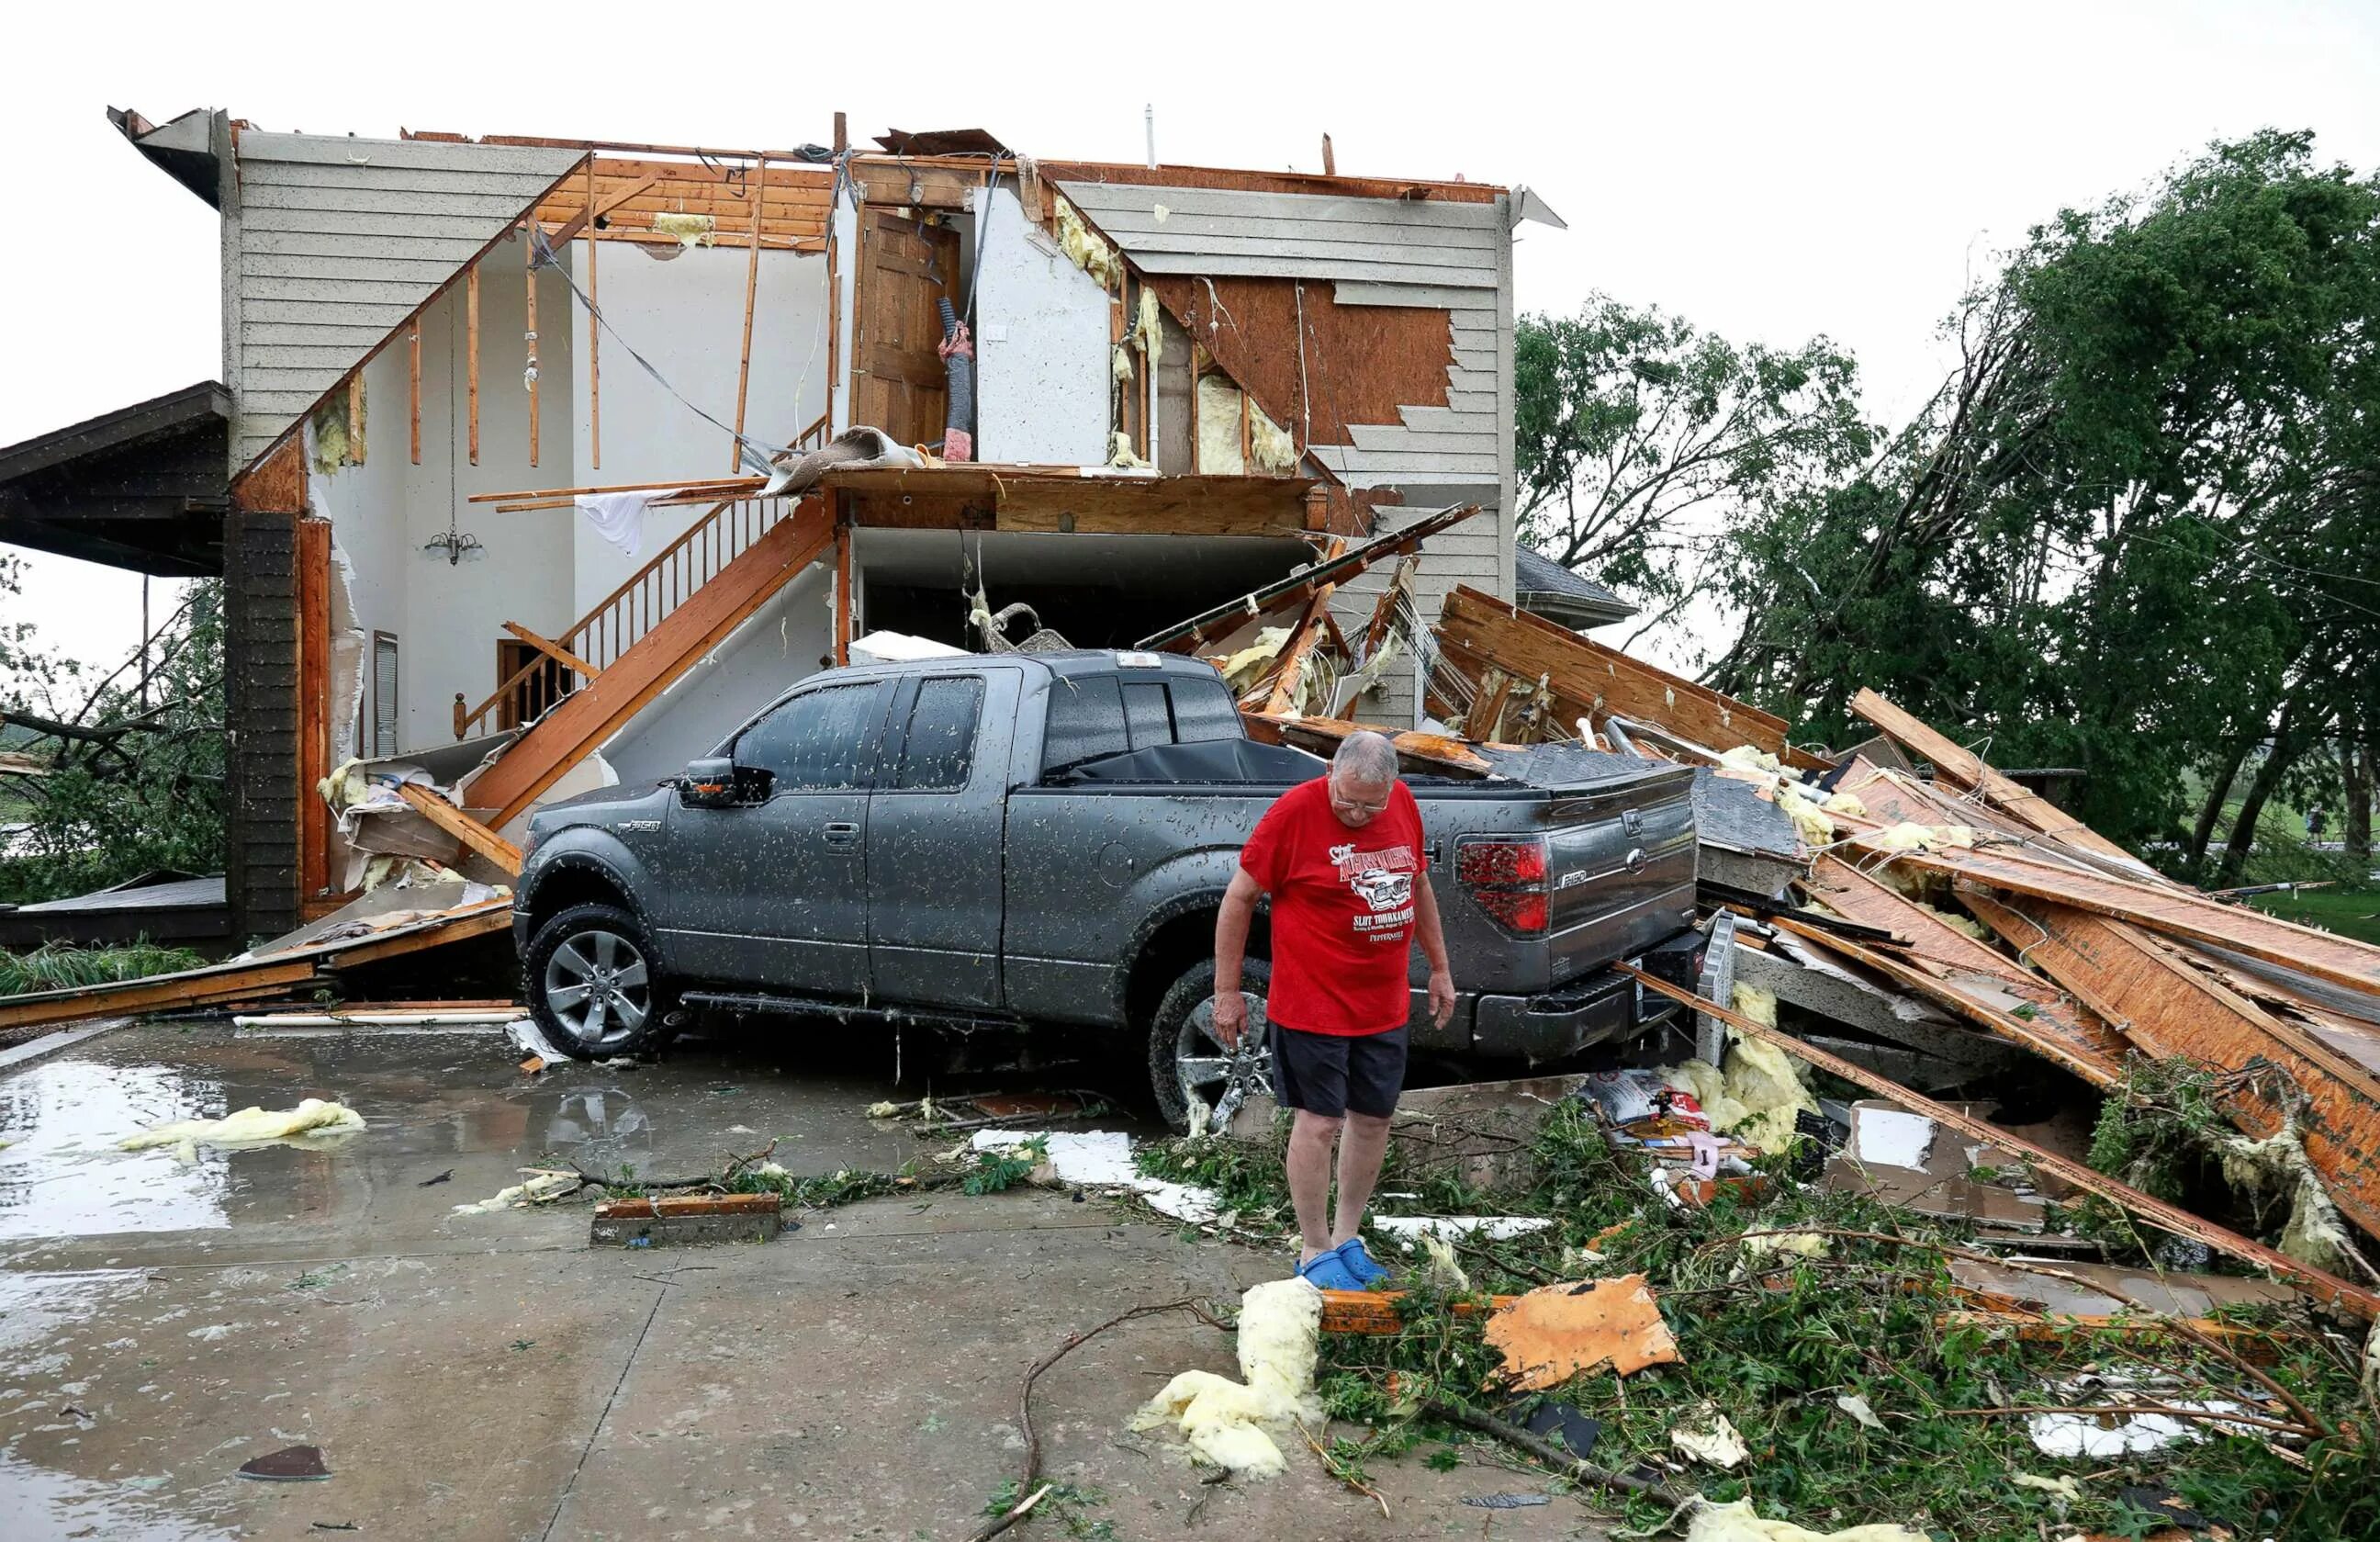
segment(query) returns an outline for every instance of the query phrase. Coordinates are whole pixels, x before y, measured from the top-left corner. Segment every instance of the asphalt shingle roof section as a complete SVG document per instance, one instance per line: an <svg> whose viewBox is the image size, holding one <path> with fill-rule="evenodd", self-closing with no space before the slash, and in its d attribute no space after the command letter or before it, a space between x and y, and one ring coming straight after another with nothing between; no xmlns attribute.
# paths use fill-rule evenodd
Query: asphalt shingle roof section
<svg viewBox="0 0 2380 1542"><path fill-rule="evenodd" d="M1621 620L1637 613L1635 607L1609 589L1599 586L1524 546L1515 546L1515 602L1522 608L1574 629Z"/></svg>

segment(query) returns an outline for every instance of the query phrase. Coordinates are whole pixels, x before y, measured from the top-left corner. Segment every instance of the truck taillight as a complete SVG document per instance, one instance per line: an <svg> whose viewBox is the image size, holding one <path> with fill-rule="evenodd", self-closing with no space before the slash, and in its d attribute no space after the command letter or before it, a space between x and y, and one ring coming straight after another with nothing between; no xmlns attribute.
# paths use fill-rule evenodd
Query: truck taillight
<svg viewBox="0 0 2380 1542"><path fill-rule="evenodd" d="M1458 883L1487 914L1507 930L1524 935L1543 935L1549 927L1548 851L1543 837L1471 837L1458 841L1454 870Z"/></svg>

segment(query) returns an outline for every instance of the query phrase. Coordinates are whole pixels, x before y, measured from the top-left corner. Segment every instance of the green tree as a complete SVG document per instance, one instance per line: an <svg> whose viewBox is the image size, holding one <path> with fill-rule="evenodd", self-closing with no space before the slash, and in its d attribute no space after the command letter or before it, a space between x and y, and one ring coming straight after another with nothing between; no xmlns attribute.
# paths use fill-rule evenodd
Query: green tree
<svg viewBox="0 0 2380 1542"><path fill-rule="evenodd" d="M2252 843L2262 810L2368 697L2380 657L2380 588L2368 565L2380 536L2380 186L2349 168L2317 164L2310 134L2265 133L2210 149L2150 188L2045 224L1951 318L1961 362L1939 395L1864 473L1845 485L1758 508L1742 534L1737 600L1747 624L1712 678L1798 717L1815 736L1840 739L1852 690L1871 684L2010 763L2078 764L2089 772L2082 816L2119 839L2177 838L2187 869L2236 874ZM2242 770L2249 775L2218 862L2209 853ZM2193 769L2209 791L2194 808L2181 794Z"/></svg>
<svg viewBox="0 0 2380 1542"><path fill-rule="evenodd" d="M1524 317L1515 328L1516 457L1520 537L1553 560L1609 585L1641 603L1652 627L1672 620L1693 601L1725 586L1735 552L1725 528L1744 508L1784 502L1839 480L1870 453L1871 431L1858 415L1854 361L1822 337L1791 351L1732 343L1661 311L1596 296L1573 318Z"/></svg>
<svg viewBox="0 0 2380 1542"><path fill-rule="evenodd" d="M19 625L1 632L0 729L13 759L0 763L0 792L17 798L26 829L0 865L0 899L21 902L87 892L160 867L211 873L222 868L225 836L223 623L220 582L194 583L183 603L137 653L103 676L36 648L30 628ZM0 565L0 592L15 592L19 565Z"/></svg>

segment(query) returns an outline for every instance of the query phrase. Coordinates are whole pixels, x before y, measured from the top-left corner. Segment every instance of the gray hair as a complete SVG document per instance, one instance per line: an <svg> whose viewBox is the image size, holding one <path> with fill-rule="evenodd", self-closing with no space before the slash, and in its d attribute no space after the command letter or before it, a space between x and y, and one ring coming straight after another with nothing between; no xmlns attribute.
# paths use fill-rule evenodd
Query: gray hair
<svg viewBox="0 0 2380 1542"><path fill-rule="evenodd" d="M1364 785L1379 785L1397 781L1399 771L1398 756L1390 739L1379 733L1366 730L1353 734L1339 744L1332 761L1333 773L1342 773L1348 781Z"/></svg>

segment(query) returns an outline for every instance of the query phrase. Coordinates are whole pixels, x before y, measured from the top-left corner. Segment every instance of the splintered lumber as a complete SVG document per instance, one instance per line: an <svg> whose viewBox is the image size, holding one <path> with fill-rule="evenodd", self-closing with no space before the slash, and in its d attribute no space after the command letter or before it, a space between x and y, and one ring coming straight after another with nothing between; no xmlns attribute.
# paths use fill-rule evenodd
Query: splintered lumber
<svg viewBox="0 0 2380 1542"><path fill-rule="evenodd" d="M400 796L436 826L507 873L516 877L522 866L523 853L515 845L431 790L416 783L406 783L396 788Z"/></svg>
<svg viewBox="0 0 2380 1542"><path fill-rule="evenodd" d="M731 472L742 465L742 448L746 420L764 207L767 190L767 163L764 157L754 166L755 176L748 180L751 201L750 246L742 321L741 347L734 432L730 439Z"/></svg>
<svg viewBox="0 0 2380 1542"><path fill-rule="evenodd" d="M1242 712L1242 718L1252 737L1269 743L1283 743L1328 757L1340 742L1358 732L1379 732L1389 738L1405 770L1412 771L1447 771L1480 778L1492 774L1493 766L1457 739L1417 732L1401 732L1342 720Z"/></svg>
<svg viewBox="0 0 2380 1542"><path fill-rule="evenodd" d="M1276 714L1289 711L1298 701L1303 675L1319 636L1336 584L1327 581L1316 587L1281 654L1274 680L1260 707L1260 711ZM1326 563L1343 555L1345 541L1334 540L1325 557Z"/></svg>
<svg viewBox="0 0 2380 1542"><path fill-rule="evenodd" d="M1611 966L1659 995L1723 1021L1746 1036L1771 1043L1793 1057L1852 1082L1966 1135L2019 1155L2035 1168L2233 1258L2254 1265L2296 1284L2303 1292L2369 1321L2380 1317L2380 1293L2302 1263L2269 1246L2220 1227L2075 1161L2027 1141L1953 1106L1931 1099L1865 1068L1707 1000L1624 961Z"/></svg>
<svg viewBox="0 0 2380 1542"><path fill-rule="evenodd" d="M2124 1028L2131 1040L2158 1059L2187 1058L2223 1073L2240 1073L2263 1061L2285 1073L2307 1101L2301 1135L2307 1156L2341 1209L2369 1232L2380 1233L2380 1076L2304 1026L2267 1012L2213 975L2190 966L2141 929L2095 915L2027 898L1981 906L1978 913L2058 982ZM2282 1128L2288 1111L2270 1085L2252 1076L2226 1083L2218 1097L2236 1123L2258 1138Z"/></svg>
<svg viewBox="0 0 2380 1542"><path fill-rule="evenodd" d="M1397 530L1375 536L1297 573L1138 641L1138 650L1193 653L1225 639L1258 614L1279 613L1301 603L1324 585L1342 585L1380 562L1416 552L1423 541L1477 515L1479 504L1465 504L1432 513ZM1156 481L1196 488L1210 485L1227 488L1245 481L1302 487L1312 485L1289 479L1226 477L1168 477ZM867 473L830 473L829 486L843 484ZM1193 533L1152 523L1142 528ZM1012 528L1003 513L1001 528Z"/></svg>
<svg viewBox="0 0 2380 1542"><path fill-rule="evenodd" d="M1867 926L1884 928L1911 941L1912 963L1871 954L1855 944L1841 948L1832 935L1819 940L1822 946L1835 947L2002 1036L2054 1059L2100 1087L2120 1080L2127 1041L2095 1013L1931 911L1829 854L1816 857L1800 887L1840 915Z"/></svg>
<svg viewBox="0 0 2380 1542"><path fill-rule="evenodd" d="M2163 883L2142 861L2040 795L1990 768L1980 758L1872 690L1863 688L1850 704L1852 712L1934 764L1938 774L1960 787L1978 791L1985 801L2032 830L2117 865L2129 873Z"/></svg>
<svg viewBox="0 0 2380 1542"><path fill-rule="evenodd" d="M1565 718L1585 717L1597 727L1610 714L1659 725L1686 739L1721 750L1748 744L1798 769L1825 769L1827 762L1791 745L1784 720L1579 636L1468 586L1458 586L1446 597L1437 629L1442 651L1475 678L1489 665L1524 681L1547 680Z"/></svg>
<svg viewBox="0 0 2380 1542"><path fill-rule="evenodd" d="M595 237L593 220L599 214L595 202L595 158L590 154L585 162L585 204L580 215L587 226L587 265L588 302L590 310L600 316L600 296L598 259L599 243ZM587 331L588 346L590 467L601 469L600 322L591 317Z"/></svg>
<svg viewBox="0 0 2380 1542"><path fill-rule="evenodd" d="M832 545L833 526L822 499L811 496L777 522L643 635L594 679L565 698L510 745L468 786L473 806L496 809L490 825L500 829L530 807L547 790Z"/></svg>
<svg viewBox="0 0 2380 1542"><path fill-rule="evenodd" d="M526 376L528 398L528 461L532 468L540 464L540 414L538 311L538 273L534 242L524 241Z"/></svg>
<svg viewBox="0 0 2380 1542"><path fill-rule="evenodd" d="M471 465L479 465L480 445L480 271L476 260L466 274L468 431L468 459Z"/></svg>
<svg viewBox="0 0 2380 1542"><path fill-rule="evenodd" d="M2380 996L2380 948L2271 917L2252 907L2227 905L2179 886L2141 883L2079 870L2005 850L1981 848L1893 854L1891 860L2136 924L2159 933L2207 942L2315 977L2369 996Z"/></svg>

